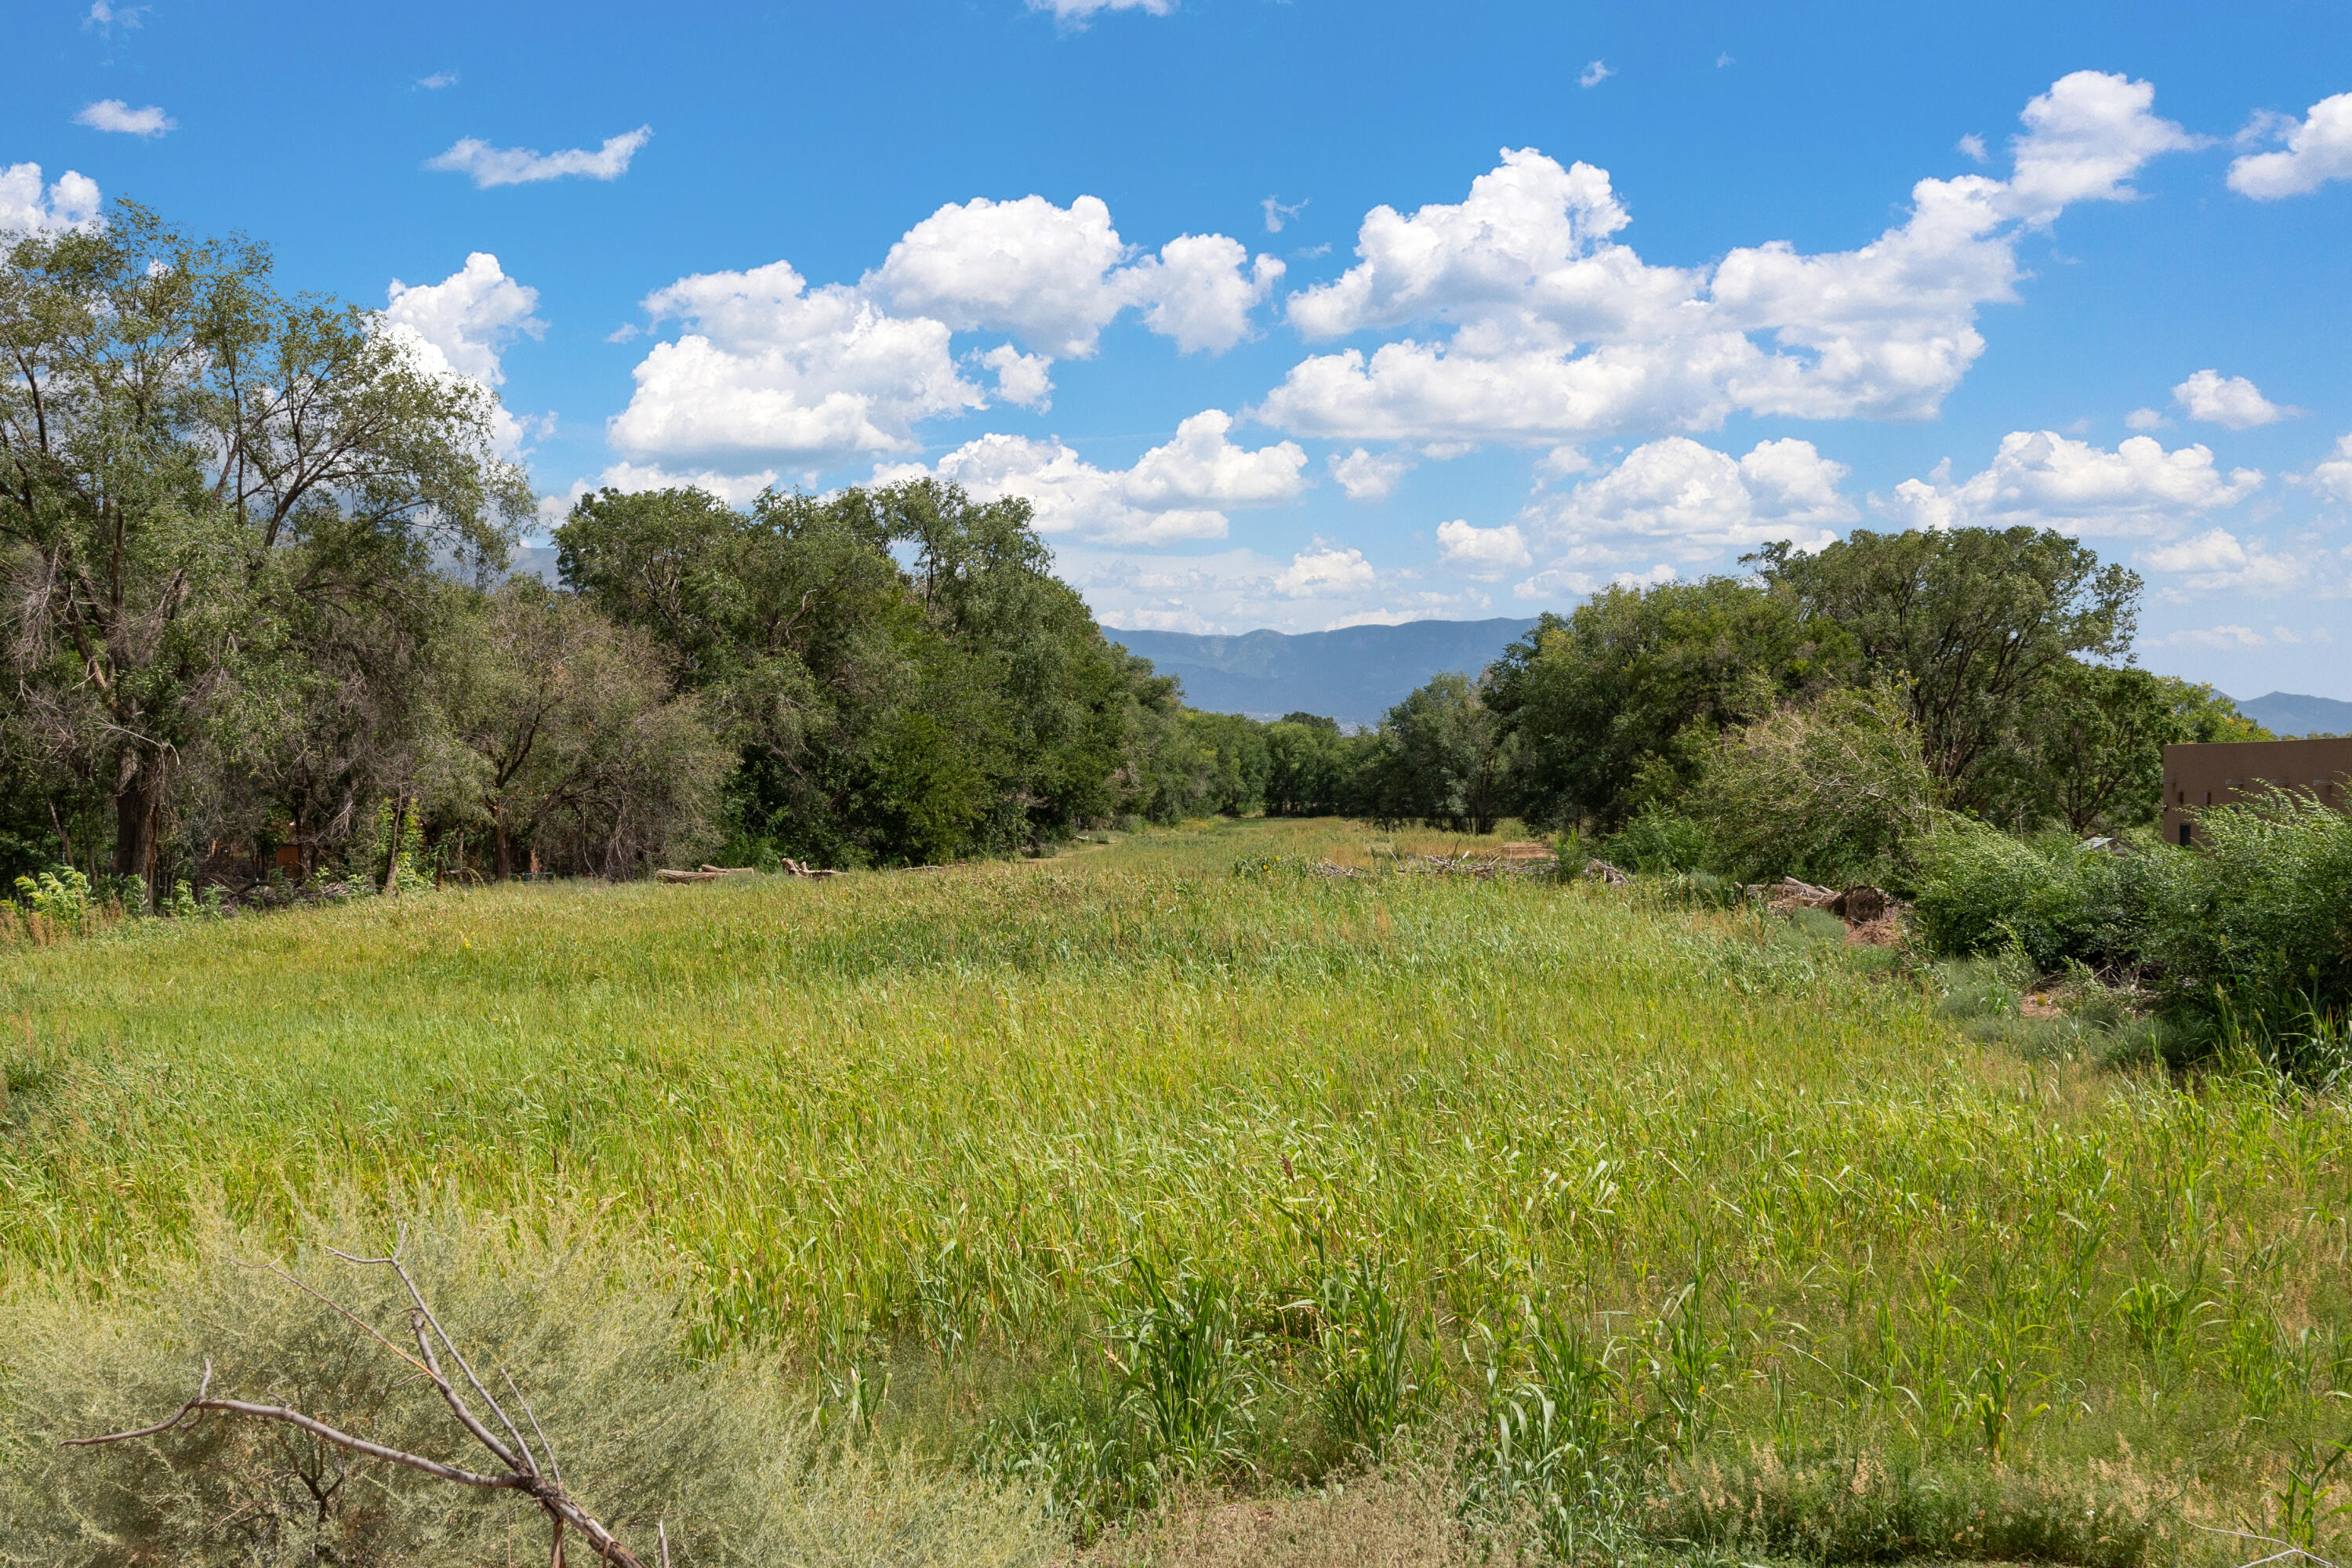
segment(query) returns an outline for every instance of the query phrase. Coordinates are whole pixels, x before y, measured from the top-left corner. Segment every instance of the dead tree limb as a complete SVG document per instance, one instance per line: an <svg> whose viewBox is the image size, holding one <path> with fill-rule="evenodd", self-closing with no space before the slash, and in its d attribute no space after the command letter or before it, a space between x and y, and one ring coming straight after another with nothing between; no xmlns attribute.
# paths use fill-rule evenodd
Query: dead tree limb
<svg viewBox="0 0 2352 1568"><path fill-rule="evenodd" d="M332 1255L356 1266L389 1266L410 1296L410 1330L423 1359L410 1355L356 1314L281 1269L274 1271L360 1327L432 1382L458 1424L499 1461L499 1472L478 1471L370 1441L289 1407L212 1396L213 1366L207 1357L196 1394L163 1420L137 1429L64 1441L65 1447L90 1447L135 1440L192 1426L212 1412L273 1422L298 1428L334 1447L457 1485L517 1492L533 1500L550 1521L551 1568L562 1568L566 1529L584 1536L599 1562L618 1568L648 1568L615 1535L567 1493L551 1445L511 1376L499 1368L537 1436L552 1474L543 1473L537 1456L438 1319L398 1255L405 1236L387 1258L362 1258L328 1248ZM475 1394L505 1430L509 1442L497 1436L443 1370L440 1351L446 1351ZM663 1564L668 1561L667 1531L656 1523Z"/></svg>

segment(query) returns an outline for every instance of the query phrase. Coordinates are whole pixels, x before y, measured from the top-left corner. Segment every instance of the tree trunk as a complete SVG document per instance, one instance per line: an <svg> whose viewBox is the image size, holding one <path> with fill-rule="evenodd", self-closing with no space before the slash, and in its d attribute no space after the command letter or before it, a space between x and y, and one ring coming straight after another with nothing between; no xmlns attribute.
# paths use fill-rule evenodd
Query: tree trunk
<svg viewBox="0 0 2352 1568"><path fill-rule="evenodd" d="M513 875L512 846L503 817L503 811L501 806L493 806L492 824L494 870L497 880L504 881Z"/></svg>
<svg viewBox="0 0 2352 1568"><path fill-rule="evenodd" d="M138 875L147 881L143 910L152 911L154 901L153 875L162 781L160 763L145 760L135 746L124 746L120 755L114 797L117 824L113 871L117 877Z"/></svg>
<svg viewBox="0 0 2352 1568"><path fill-rule="evenodd" d="M384 896L396 900L398 892L397 876L401 851L406 823L408 798L404 794L395 795L395 812L392 821L386 868L382 891Z"/></svg>

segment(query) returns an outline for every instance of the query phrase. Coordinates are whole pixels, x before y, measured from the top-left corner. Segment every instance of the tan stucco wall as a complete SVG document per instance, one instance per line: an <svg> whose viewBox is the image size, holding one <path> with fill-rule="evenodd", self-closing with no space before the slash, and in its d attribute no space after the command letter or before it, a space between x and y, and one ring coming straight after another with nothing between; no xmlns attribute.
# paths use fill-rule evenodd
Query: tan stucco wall
<svg viewBox="0 0 2352 1568"><path fill-rule="evenodd" d="M2266 784L2311 791L2316 786L2319 798L2340 810L2352 810L2352 790L2347 790L2347 776L2352 776L2352 738L2168 745L2164 750L2164 837L2177 844L2189 819L2183 808L2224 805L2249 797Z"/></svg>

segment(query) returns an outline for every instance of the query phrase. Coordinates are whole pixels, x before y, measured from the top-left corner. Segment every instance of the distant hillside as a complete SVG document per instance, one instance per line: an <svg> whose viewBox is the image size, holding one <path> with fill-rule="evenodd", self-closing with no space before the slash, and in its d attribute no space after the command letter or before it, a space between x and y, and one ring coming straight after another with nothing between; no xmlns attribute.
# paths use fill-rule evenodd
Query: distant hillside
<svg viewBox="0 0 2352 1568"><path fill-rule="evenodd" d="M2313 696L2274 692L2260 698L2236 703L2240 711L2280 736L2352 733L2352 702Z"/></svg>
<svg viewBox="0 0 2352 1568"><path fill-rule="evenodd" d="M1319 633L1288 635L1264 630L1225 637L1103 627L1105 637L1153 661L1158 671L1181 678L1186 702L1200 710L1245 713L1264 720L1303 710L1349 724L1375 724L1388 709L1442 670L1475 676L1537 623L1532 619L1497 618L1475 622L1421 621L1391 626L1362 626Z"/></svg>

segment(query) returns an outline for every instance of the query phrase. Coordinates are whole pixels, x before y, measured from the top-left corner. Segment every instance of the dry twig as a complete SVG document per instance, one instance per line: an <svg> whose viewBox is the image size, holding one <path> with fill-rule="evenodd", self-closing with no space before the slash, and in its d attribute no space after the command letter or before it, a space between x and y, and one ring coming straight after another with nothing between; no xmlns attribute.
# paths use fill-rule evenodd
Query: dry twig
<svg viewBox="0 0 2352 1568"><path fill-rule="evenodd" d="M212 1412L289 1425L335 1447L461 1486L520 1492L544 1511L551 1525L551 1568L563 1568L566 1528L585 1535L599 1562L621 1568L647 1568L609 1529L570 1497L555 1462L554 1450L511 1377L499 1369L546 1451L551 1474L542 1473L537 1457L433 1311L399 1255L405 1236L387 1258L362 1258L328 1248L332 1255L356 1266L392 1268L411 1299L410 1327L423 1360L408 1354L357 1315L280 1268L272 1270L354 1323L428 1378L460 1425L499 1461L499 1472L477 1471L369 1441L289 1407L211 1396L213 1367L207 1357L196 1394L163 1420L132 1430L65 1441L66 1447L89 1447L134 1440L191 1426ZM443 1371L436 1342L455 1363L476 1394L504 1428L512 1446L494 1434ZM666 1530L657 1527L663 1565L669 1563Z"/></svg>

